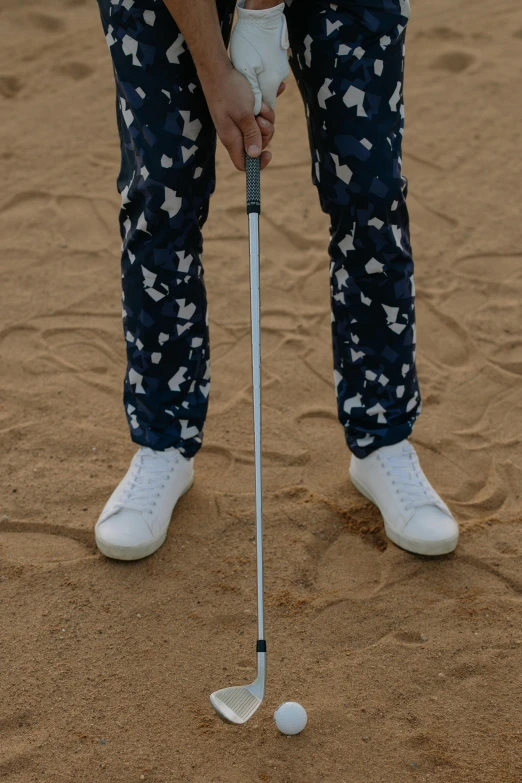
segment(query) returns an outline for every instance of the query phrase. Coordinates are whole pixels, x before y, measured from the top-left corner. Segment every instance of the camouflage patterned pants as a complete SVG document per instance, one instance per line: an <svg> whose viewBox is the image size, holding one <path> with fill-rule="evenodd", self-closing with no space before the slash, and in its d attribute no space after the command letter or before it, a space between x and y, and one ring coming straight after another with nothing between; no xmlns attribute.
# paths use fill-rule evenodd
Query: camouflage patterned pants
<svg viewBox="0 0 522 783"><path fill-rule="evenodd" d="M333 4L320 0L286 0L291 50L291 65L305 104L312 158L312 177L323 209L330 217L330 268L334 373L339 415L349 448L359 457L408 437L422 407L415 364L415 325L413 269L406 202L407 182L401 171L401 144L404 121L403 96L404 41L410 0L341 0ZM209 339L202 262L202 231L215 183L215 132L190 53L168 9L161 0L98 0L103 26L113 63L116 86L116 112L121 144L121 166L116 183L121 196L123 312L128 364L124 385L124 401L132 439L139 444L161 450L173 446L192 457L200 447L208 403L210 378ZM230 35L234 0L217 0L225 41Z"/></svg>

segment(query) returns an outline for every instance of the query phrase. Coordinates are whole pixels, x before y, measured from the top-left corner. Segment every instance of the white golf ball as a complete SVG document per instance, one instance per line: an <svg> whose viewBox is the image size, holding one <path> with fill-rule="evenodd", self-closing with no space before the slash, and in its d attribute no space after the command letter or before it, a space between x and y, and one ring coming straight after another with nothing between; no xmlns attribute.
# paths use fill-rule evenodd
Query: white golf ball
<svg viewBox="0 0 522 783"><path fill-rule="evenodd" d="M307 715L306 711L302 705L296 702L285 702L278 707L274 714L274 719L276 726L280 732L286 735L296 735L303 731L307 723Z"/></svg>

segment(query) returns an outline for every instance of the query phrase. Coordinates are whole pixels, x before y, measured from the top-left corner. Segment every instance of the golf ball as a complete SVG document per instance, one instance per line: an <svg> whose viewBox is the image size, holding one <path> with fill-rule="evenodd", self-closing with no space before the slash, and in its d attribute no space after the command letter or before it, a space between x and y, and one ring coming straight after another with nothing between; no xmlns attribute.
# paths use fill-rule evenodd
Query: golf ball
<svg viewBox="0 0 522 783"><path fill-rule="evenodd" d="M307 723L307 713L303 706L296 702L285 702L278 707L274 714L274 719L276 726L280 732L286 735L296 735L303 731Z"/></svg>

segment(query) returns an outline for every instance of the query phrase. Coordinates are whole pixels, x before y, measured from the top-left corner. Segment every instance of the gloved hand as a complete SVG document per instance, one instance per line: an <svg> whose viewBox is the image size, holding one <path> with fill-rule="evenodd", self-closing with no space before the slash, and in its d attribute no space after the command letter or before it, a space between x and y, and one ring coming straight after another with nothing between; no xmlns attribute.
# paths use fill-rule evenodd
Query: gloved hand
<svg viewBox="0 0 522 783"><path fill-rule="evenodd" d="M280 85L289 75L288 50L289 44L286 20L284 13L285 2L266 10L249 10L244 8L244 0L237 2L238 19L231 34L230 55L234 68L245 76L250 84L255 96L254 114L258 116L263 100L270 108L275 109L277 93Z"/></svg>

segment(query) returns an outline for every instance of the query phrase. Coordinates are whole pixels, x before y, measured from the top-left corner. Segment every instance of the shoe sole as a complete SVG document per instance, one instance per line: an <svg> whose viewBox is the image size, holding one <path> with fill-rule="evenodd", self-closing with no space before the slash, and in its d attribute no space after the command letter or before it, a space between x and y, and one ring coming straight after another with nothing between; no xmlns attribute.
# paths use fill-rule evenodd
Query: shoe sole
<svg viewBox="0 0 522 783"><path fill-rule="evenodd" d="M166 539L170 523L169 524L160 537L144 545L129 547L125 547L108 544L98 537L95 530L95 539L98 550L108 558L126 561L130 561L142 559L152 554L162 546ZM189 485L182 493L176 502L173 511L179 501L191 488L194 482L194 475Z"/></svg>
<svg viewBox="0 0 522 783"><path fill-rule="evenodd" d="M368 489L350 474L350 478L353 484L359 492L374 504L380 511L382 516L387 537L395 544L399 547L409 552L420 555L433 556L444 555L453 552L457 545L458 541L458 534L450 539L446 539L437 541L425 541L412 539L397 532L390 528L387 524L382 510Z"/></svg>

